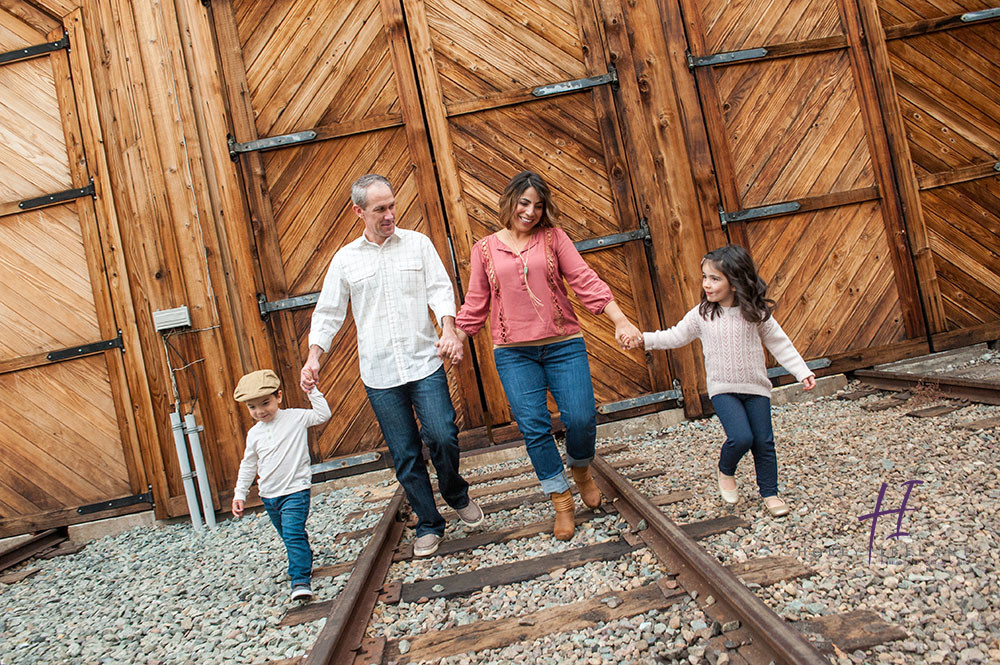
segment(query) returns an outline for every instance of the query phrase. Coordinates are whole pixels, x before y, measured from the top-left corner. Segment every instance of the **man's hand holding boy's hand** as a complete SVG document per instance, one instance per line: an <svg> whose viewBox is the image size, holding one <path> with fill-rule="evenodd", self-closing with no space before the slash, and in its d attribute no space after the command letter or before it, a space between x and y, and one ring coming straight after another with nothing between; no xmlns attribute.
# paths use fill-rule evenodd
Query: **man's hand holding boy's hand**
<svg viewBox="0 0 1000 665"><path fill-rule="evenodd" d="M237 518L241 517L244 511L245 501L234 498L232 502L232 514Z"/></svg>

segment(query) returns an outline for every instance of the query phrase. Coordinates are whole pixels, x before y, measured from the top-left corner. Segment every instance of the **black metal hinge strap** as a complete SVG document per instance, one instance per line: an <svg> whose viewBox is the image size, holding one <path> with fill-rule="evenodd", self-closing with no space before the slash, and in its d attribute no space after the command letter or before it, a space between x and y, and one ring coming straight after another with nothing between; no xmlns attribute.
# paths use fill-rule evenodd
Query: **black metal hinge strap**
<svg viewBox="0 0 1000 665"><path fill-rule="evenodd" d="M62 49L68 49L69 45L68 33L64 33L63 38L55 42L50 42L0 54L0 65L27 59L47 54Z"/></svg>
<svg viewBox="0 0 1000 665"><path fill-rule="evenodd" d="M45 357L51 362L57 362L105 351L115 348L123 349L124 345L120 330L116 338L50 352Z"/></svg>
<svg viewBox="0 0 1000 665"><path fill-rule="evenodd" d="M832 364L829 358L822 358L809 361L806 364L808 368L814 370L828 367ZM767 369L768 378L771 379L790 374L783 367L779 366Z"/></svg>
<svg viewBox="0 0 1000 665"><path fill-rule="evenodd" d="M81 506L77 508L77 513L82 515L120 508L143 503L148 503L155 506L150 484L148 485L146 493L123 497L103 502Z"/></svg>
<svg viewBox="0 0 1000 665"><path fill-rule="evenodd" d="M304 308L314 305L317 301L319 296L319 292L312 293L274 301L267 301L262 294L258 299L259 308L262 319L266 319L271 312Z"/></svg>
<svg viewBox="0 0 1000 665"><path fill-rule="evenodd" d="M617 83L618 79L616 70L610 66L608 73L596 76L551 84L537 87L532 90L532 95L536 97L544 97L582 90L606 84L612 84Z"/></svg>
<svg viewBox="0 0 1000 665"><path fill-rule="evenodd" d="M281 147L298 144L314 140L317 136L317 132L313 130L306 130L294 133L264 138L242 143L237 142L230 134L228 138L229 151L231 159L235 160L240 153L250 152Z"/></svg>
<svg viewBox="0 0 1000 665"><path fill-rule="evenodd" d="M703 56L694 56L689 53L687 57L689 69L693 69L699 67L728 64L745 60L756 59L764 57L768 54L768 49L761 47L735 51L725 52Z"/></svg>
<svg viewBox="0 0 1000 665"><path fill-rule="evenodd" d="M646 219L640 220L640 228L635 230L589 239L579 241L574 243L577 250L581 253L595 249L612 247L636 240L649 240L651 237Z"/></svg>
<svg viewBox="0 0 1000 665"><path fill-rule="evenodd" d="M1000 17L1000 7L966 13L961 15L961 21L967 23L985 20Z"/></svg>
<svg viewBox="0 0 1000 665"><path fill-rule="evenodd" d="M18 203L18 207L22 210L27 210L44 207L86 196L95 197L95 189L92 178L90 184L84 187L66 190L35 198L22 201Z"/></svg>
<svg viewBox="0 0 1000 665"><path fill-rule="evenodd" d="M672 382L674 387L672 390L646 394L633 398L622 400L617 402L602 404L597 407L597 411L602 414L608 414L666 401L671 400L675 400L679 403L683 403L683 398L680 381L676 379Z"/></svg>
<svg viewBox="0 0 1000 665"><path fill-rule="evenodd" d="M800 202L786 202L771 205L735 211L736 212L726 212L720 207L719 213L723 228L731 222L741 222L795 212L801 208Z"/></svg>

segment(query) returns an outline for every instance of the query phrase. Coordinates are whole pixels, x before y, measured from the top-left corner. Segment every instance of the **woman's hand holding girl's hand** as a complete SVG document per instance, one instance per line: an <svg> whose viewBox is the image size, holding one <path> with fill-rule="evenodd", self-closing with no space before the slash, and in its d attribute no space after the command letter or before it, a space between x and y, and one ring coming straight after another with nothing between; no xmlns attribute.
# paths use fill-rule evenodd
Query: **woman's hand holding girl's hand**
<svg viewBox="0 0 1000 665"><path fill-rule="evenodd" d="M617 324L615 332L615 337L623 350L629 350L641 346L642 334L637 327L626 320Z"/></svg>
<svg viewBox="0 0 1000 665"><path fill-rule="evenodd" d="M816 386L816 382L815 375L810 375L802 381L805 390L811 390Z"/></svg>

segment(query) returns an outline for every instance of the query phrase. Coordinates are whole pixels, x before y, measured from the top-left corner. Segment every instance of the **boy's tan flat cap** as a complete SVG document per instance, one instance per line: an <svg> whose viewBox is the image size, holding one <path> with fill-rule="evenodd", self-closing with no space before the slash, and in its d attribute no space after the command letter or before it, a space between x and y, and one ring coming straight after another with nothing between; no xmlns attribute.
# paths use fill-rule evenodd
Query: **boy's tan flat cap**
<svg viewBox="0 0 1000 665"><path fill-rule="evenodd" d="M241 378L234 392L234 398L236 401L243 402L272 394L280 388L280 380L274 371L269 369L265 369L249 373Z"/></svg>

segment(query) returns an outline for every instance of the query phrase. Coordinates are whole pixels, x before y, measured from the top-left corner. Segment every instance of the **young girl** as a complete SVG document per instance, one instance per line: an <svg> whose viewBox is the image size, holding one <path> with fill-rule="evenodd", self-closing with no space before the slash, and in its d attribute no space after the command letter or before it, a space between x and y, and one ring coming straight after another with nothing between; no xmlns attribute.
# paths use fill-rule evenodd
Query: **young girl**
<svg viewBox="0 0 1000 665"><path fill-rule="evenodd" d="M683 346L697 338L702 342L709 395L727 438L721 449L718 467L718 485L723 501L733 504L739 500L734 474L738 463L748 450L753 454L757 483L766 508L774 516L784 516L790 511L786 503L777 496L777 467L770 412L771 385L767 375L762 343L785 369L803 383L805 391L815 387L815 377L771 314L774 302L766 297L767 284L759 277L750 255L739 245L729 245L705 254L702 263L702 302L686 314L676 326L664 331L647 332L634 340L632 346L644 346L648 349L671 349Z"/></svg>

